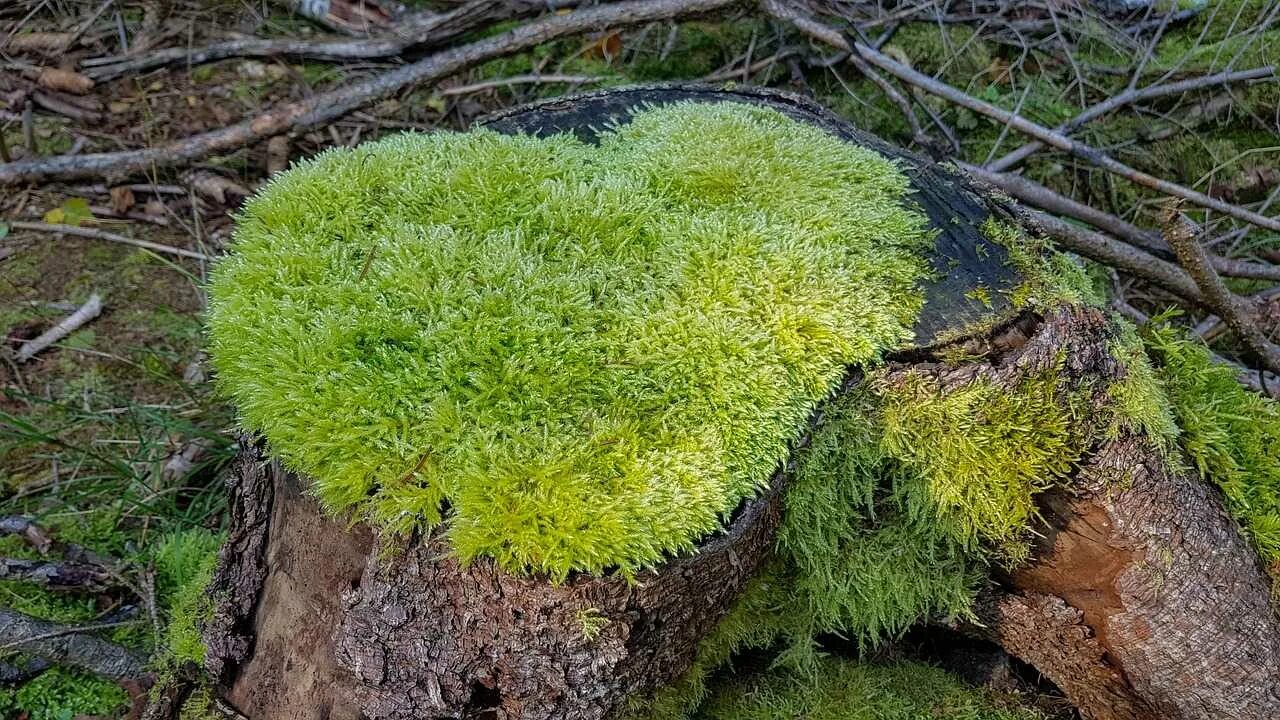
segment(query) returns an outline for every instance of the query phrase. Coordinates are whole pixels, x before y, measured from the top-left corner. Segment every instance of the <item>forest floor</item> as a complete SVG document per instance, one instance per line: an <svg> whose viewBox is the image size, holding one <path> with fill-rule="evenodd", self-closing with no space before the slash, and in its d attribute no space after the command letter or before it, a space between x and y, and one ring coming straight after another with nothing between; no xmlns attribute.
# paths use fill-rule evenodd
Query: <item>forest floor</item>
<svg viewBox="0 0 1280 720"><path fill-rule="evenodd" d="M109 638L148 653L159 668L171 650L166 626L181 594L218 544L226 508L221 476L234 448L235 416L214 390L202 358L204 287L210 262L227 248L238 204L287 162L404 130L461 129L492 110L563 93L633 83L691 79L768 85L811 95L867 130L914 149L983 164L1026 140L972 112L923 95L912 97L939 148L918 141L898 108L850 65L821 63L822 49L759 14L746 11L722 18L647 26L551 43L433 84L397 93L330 124L205 160L184 171L159 170L120 186L94 181L33 184L0 196L0 515L32 517L54 538L116 559L117 576L95 592L61 591L0 579L0 606L62 623L109 623ZM280 102L300 99L385 71L398 60L337 63L275 59L231 59L195 67L171 66L74 90L46 88L34 108L8 102L31 95L33 64L72 66L89 59L174 46L192 47L234 35L310 39L325 30L277 6L258 3L59 0L15 3L0 12L0 134L12 159L148 147L233 123ZM1280 35L1272 2L1233 0L1213 4L1155 34L1127 34L1104 22L1016 40L1002 23L889 22L884 53L994 104L1053 128L1123 88L1130 79L1182 78L1280 63ZM1126 108L1088 126L1078 136L1139 168L1234 203L1266 211L1280 184L1280 86L1275 79L1207 88ZM55 666L0 692L0 716L46 720L84 715L114 716L130 704L127 690L74 669ZM1026 176L1139 225L1151 226L1161 197L1064 155L1041 152L1026 163ZM1198 216L1223 236L1222 255L1280 263L1280 234L1242 228L1221 217ZM27 362L19 358L22 347L97 294L102 313ZM1138 280L1098 270L1099 281L1150 315L1174 303ZM38 33L79 33L56 57L5 45L11 38ZM37 558L41 554L19 536L0 537L0 557ZM94 238L48 232L49 224L72 225L99 233ZM1266 289L1261 281L1231 281L1237 293ZM164 247L143 248L109 239L122 236ZM1214 335L1222 352L1232 351L1229 338Z"/></svg>

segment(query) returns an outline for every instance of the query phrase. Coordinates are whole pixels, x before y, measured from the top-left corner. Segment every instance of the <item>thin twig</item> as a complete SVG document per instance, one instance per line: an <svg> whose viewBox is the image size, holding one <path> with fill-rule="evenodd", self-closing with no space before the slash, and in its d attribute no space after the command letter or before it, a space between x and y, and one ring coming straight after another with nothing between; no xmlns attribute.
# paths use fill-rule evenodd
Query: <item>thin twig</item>
<svg viewBox="0 0 1280 720"><path fill-rule="evenodd" d="M1016 199L1052 213L1079 220L1142 249L1171 260L1175 258L1173 251L1159 233L1141 228L1103 211L1060 194L1023 176L1010 173L995 173L981 167L958 161L959 166L981 181L998 188ZM1231 277L1280 281L1280 266L1246 261L1211 254L1210 261L1216 272Z"/></svg>
<svg viewBox="0 0 1280 720"><path fill-rule="evenodd" d="M812 18L781 0L761 0L761 6L771 16L790 23L803 32L834 47L855 52L868 62L913 86L1003 123L1048 145L1059 149L1137 184L1186 200L1261 227L1280 232L1280 220L1270 218L1130 167L1093 148L1008 111L976 98L961 90L923 74L889 57L863 42L851 42L836 30Z"/></svg>
<svg viewBox="0 0 1280 720"><path fill-rule="evenodd" d="M529 0L472 0L446 13L438 14L426 12L413 13L399 20L393 32L380 37L346 40L321 41L253 38L225 41L194 49L182 47L159 50L140 57L120 56L88 59L81 62L86 74L97 80L108 80L140 73L169 65L182 64L189 67L230 58L263 57L290 57L324 61L365 60L395 57L412 48L437 46L488 23L515 19L547 10L552 3ZM573 4L561 2L554 5L561 7Z"/></svg>
<svg viewBox="0 0 1280 720"><path fill-rule="evenodd" d="M1275 69L1272 65L1248 70L1220 73L1137 89L1131 88L1085 110L1052 130L1065 135L1096 119L1127 105L1165 96L1185 93L1197 89L1251 80L1275 78ZM1036 139L1017 148L1003 156L985 165L986 169L997 172L1005 171L1017 165L1043 147L1044 143Z"/></svg>
<svg viewBox="0 0 1280 720"><path fill-rule="evenodd" d="M1183 186L1151 175L1124 164L1093 148L972 96L960 90L921 73L885 55L862 43L855 43L855 48L868 62L908 83L937 96L1003 123L1008 123L1010 127L1132 182L1168 195L1182 198L1202 207L1209 208L1243 221L1280 233L1280 220L1264 216L1237 205L1230 204Z"/></svg>
<svg viewBox="0 0 1280 720"><path fill-rule="evenodd" d="M20 363L29 361L38 353L67 336L101 314L102 304L100 295L95 292L89 298L80 308L53 327L26 343L17 353L16 360Z"/></svg>
<svg viewBox="0 0 1280 720"><path fill-rule="evenodd" d="M1267 340L1260 330L1250 310L1240 298L1229 291L1221 279L1211 266L1206 252L1199 241L1198 232L1181 213L1178 204L1170 202L1166 207L1162 217L1165 238L1173 248L1180 262L1197 284L1202 292L1206 304L1210 306L1242 343L1257 355L1264 367L1274 373L1280 374L1280 348Z"/></svg>
<svg viewBox="0 0 1280 720"><path fill-rule="evenodd" d="M437 93L441 96L448 96L469 94L495 88L524 84L548 84L557 83L577 85L595 83L600 82L602 78L590 76L549 74L545 75L520 75L490 80L466 85L443 89Z"/></svg>
<svg viewBox="0 0 1280 720"><path fill-rule="evenodd" d="M0 166L0 186L60 179L126 175L189 163L217 153L225 153L284 132L319 125L409 86L428 84L487 61L526 50L549 41L587 31L703 14L736 6L741 0L633 0L626 2L583 8L561 15L552 15L521 25L506 32L442 51L419 61L339 88L278 106L248 120L230 126L145 149L15 162Z"/></svg>
<svg viewBox="0 0 1280 720"><path fill-rule="evenodd" d="M69 225L40 223L24 221L13 221L8 224L14 229L70 235L92 239L102 240L135 246L161 253L208 261L214 259L203 253L133 238L95 229Z"/></svg>

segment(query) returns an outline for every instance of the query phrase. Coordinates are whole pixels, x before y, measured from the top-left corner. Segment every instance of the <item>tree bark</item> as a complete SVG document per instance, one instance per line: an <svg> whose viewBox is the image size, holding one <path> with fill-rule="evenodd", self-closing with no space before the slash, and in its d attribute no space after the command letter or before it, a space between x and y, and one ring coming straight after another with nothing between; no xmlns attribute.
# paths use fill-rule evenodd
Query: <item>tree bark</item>
<svg viewBox="0 0 1280 720"><path fill-rule="evenodd" d="M1217 491L1201 480L1177 454L1167 455L1150 436L1106 433L1101 427L1114 400L1107 392L1128 371L1108 349L1117 329L1100 310L1063 308L1042 320L1023 346L956 369L919 359L892 374L932 375L945 387L983 377L1012 389L1021 378L1066 364L1058 380L1062 392L1088 392L1093 410L1078 432L1103 439L1086 455L1066 488L1044 492L1037 499L1041 517L1033 561L997 578L1000 587L981 597L977 610L983 625L968 630L998 643L1056 683L1089 720L1205 720L1227 718L1258 720L1280 717L1280 621L1271 603L1271 584L1259 557L1224 510Z"/></svg>
<svg viewBox="0 0 1280 720"><path fill-rule="evenodd" d="M462 568L438 534L400 542L378 537L374 529L328 517L305 492L307 482L268 460L261 445L246 437L231 482L233 527L214 578L215 613L206 628L207 662L229 703L250 718L509 718L587 720L616 716L626 699L668 685L690 665L699 642L720 620L771 550L790 465L778 469L767 492L743 504L724 531L704 541L696 554L670 560L630 582L615 575L577 575L561 585L505 573L483 560ZM1151 438L1122 435L1091 449L1069 494L1044 494L1045 536L1032 563L1002 578L978 604L985 626L968 629L998 642L1056 682L1088 719L1280 718L1280 632L1261 565L1210 489L1157 450ZM571 130L586 139L647 103L724 100L765 105L899 160L912 182L913 198L939 231L933 262L939 273L925 284L927 302L916 330L916 349L898 354L889 374L934 374L946 388L980 375L1013 388L1022 377L1066 365L1060 381L1066 389L1088 388L1100 412L1110 401L1105 389L1125 371L1108 349L1115 330L1099 310L1064 309L1041 316L1014 312L1006 298L1019 281L1004 251L979 231L992 213L1008 219L999 199L984 198L958 175L886 145L799 98L772 92L677 86L609 91L517 109L487 121L498 131L545 134ZM993 328L963 342L974 361L958 367L938 361L943 337L962 336L966 327ZM988 290L992 308L969 296L979 286Z"/></svg>

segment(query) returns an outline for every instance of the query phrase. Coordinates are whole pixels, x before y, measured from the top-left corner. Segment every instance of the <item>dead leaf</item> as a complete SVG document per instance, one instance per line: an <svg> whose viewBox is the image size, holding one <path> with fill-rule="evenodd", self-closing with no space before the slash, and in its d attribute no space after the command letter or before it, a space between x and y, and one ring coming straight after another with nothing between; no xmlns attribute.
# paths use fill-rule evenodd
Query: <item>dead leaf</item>
<svg viewBox="0 0 1280 720"><path fill-rule="evenodd" d="M132 191L128 186L118 186L110 189L111 207L117 213L124 214L136 204L136 200Z"/></svg>
<svg viewBox="0 0 1280 720"><path fill-rule="evenodd" d="M92 212L85 198L74 197L66 200L58 207L52 209L43 216L44 222L51 224L62 224L76 226L93 217Z"/></svg>
<svg viewBox="0 0 1280 720"><path fill-rule="evenodd" d="M1001 58L993 58L986 71L993 83L1000 84L1006 84L1010 81L1011 75L1011 67L1009 62Z"/></svg>
<svg viewBox="0 0 1280 720"><path fill-rule="evenodd" d="M606 61L611 62L620 55L623 45L621 33L615 31L605 35L591 45L589 54L596 55L603 57Z"/></svg>
<svg viewBox="0 0 1280 720"><path fill-rule="evenodd" d="M228 196L235 196L233 202L238 203L239 200L249 196L251 192L235 181L212 172L201 170L197 170L186 174L185 180L199 195L224 205L228 203Z"/></svg>
<svg viewBox="0 0 1280 720"><path fill-rule="evenodd" d="M83 95L91 91L95 84L93 80L86 76L76 72L59 68L46 67L41 70L37 80L40 85L48 89Z"/></svg>
<svg viewBox="0 0 1280 720"><path fill-rule="evenodd" d="M130 103L123 101L112 101L108 103L108 108L112 114L122 114L128 112L130 108Z"/></svg>
<svg viewBox="0 0 1280 720"><path fill-rule="evenodd" d="M290 145L287 135L276 135L269 140L267 146L267 171L269 176L285 170L289 167L290 153Z"/></svg>
<svg viewBox="0 0 1280 720"><path fill-rule="evenodd" d="M33 32L12 36L5 46L6 50L14 52L62 52L74 37L71 33L55 32Z"/></svg>

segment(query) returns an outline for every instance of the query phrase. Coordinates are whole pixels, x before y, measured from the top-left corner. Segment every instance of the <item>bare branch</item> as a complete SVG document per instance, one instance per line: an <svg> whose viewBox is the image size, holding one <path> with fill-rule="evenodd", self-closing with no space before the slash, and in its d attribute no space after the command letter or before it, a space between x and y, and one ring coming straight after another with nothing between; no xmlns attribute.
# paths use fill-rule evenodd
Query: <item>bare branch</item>
<svg viewBox="0 0 1280 720"><path fill-rule="evenodd" d="M1184 93L1203 88L1251 80L1276 78L1275 69L1272 65L1243 71L1225 72L1169 83L1154 85L1141 89L1131 88L1083 111L1073 118L1053 129L1057 133L1068 134L1091 121L1130 104L1165 96ZM999 172L1011 169L1045 146L1042 141L1034 140L985 165L986 170Z"/></svg>
<svg viewBox="0 0 1280 720"><path fill-rule="evenodd" d="M141 57L121 56L89 59L81 62L88 75L99 80L107 80L143 72L173 64L197 65L235 57L292 57L332 61L388 58L400 55L412 47L437 46L488 23L519 18L547 10L551 3L528 0L472 0L446 13L415 12L400 18L391 30L376 37L360 39L319 41L251 38L221 42L198 48L172 48L156 51ZM561 2L556 7L567 6L573 3Z"/></svg>
<svg viewBox="0 0 1280 720"><path fill-rule="evenodd" d="M15 558L0 558L0 580L18 580L42 585L51 590L72 590L82 592L100 592L110 587L111 574L102 567L91 564L68 562L63 563Z"/></svg>
<svg viewBox="0 0 1280 720"><path fill-rule="evenodd" d="M128 151L31 160L0 165L0 186L49 180L106 176L114 177L184 164L218 153L228 152L288 131L322 124L406 87L434 82L486 61L522 51L551 40L588 31L702 14L738 5L740 0L632 0L625 2L579 9L562 15L552 15L525 24L501 34L442 51L417 62L336 89L282 105L235 125L149 148Z"/></svg>
<svg viewBox="0 0 1280 720"><path fill-rule="evenodd" d="M51 224L23 221L13 221L8 223L12 229L70 235L125 244L150 250L160 253L208 261L214 259L203 253L132 238L95 229L63 224ZM0 166L0 175L2 175L6 166Z"/></svg>
<svg viewBox="0 0 1280 720"><path fill-rule="evenodd" d="M31 360L37 354L44 349L66 337L94 318L101 314L102 308L101 298L95 291L81 307L53 327L47 330L25 344L17 353L16 360L20 363Z"/></svg>
<svg viewBox="0 0 1280 720"><path fill-rule="evenodd" d="M1112 215L1058 193L1023 176L1007 173L995 173L979 166L958 162L957 164L978 179L1000 189L1014 198L1049 212L1079 220L1138 247L1168 259L1174 259L1173 250L1159 233L1141 228ZM1280 266L1270 264L1249 262L1215 255L1210 255L1211 266L1221 274L1231 277L1280 281Z"/></svg>
<svg viewBox="0 0 1280 720"><path fill-rule="evenodd" d="M131 650L92 634L96 631L117 627L133 621L105 623L83 626L68 626L42 620L8 609L0 608L0 651L19 650L25 654L42 658L55 664L78 668L112 680L118 680L141 677L146 671L145 659Z"/></svg>
<svg viewBox="0 0 1280 720"><path fill-rule="evenodd" d="M1124 164L1099 151L1031 121L976 98L960 90L921 73L859 42L854 44L855 50L867 61L901 80L970 110L1007 124L1012 128L1130 181L1168 195L1175 196L1269 230L1280 232L1280 221L1217 199L1178 184L1158 178Z"/></svg>
<svg viewBox="0 0 1280 720"><path fill-rule="evenodd" d="M1178 204L1169 202L1163 214L1164 232L1165 238L1173 248L1180 262L1200 288L1206 304L1211 307L1242 343L1258 356L1264 367L1274 373L1280 374L1280 347L1268 341L1259 329L1251 311L1239 297L1230 292L1211 266L1206 252L1199 241L1197 229L1181 214Z"/></svg>

